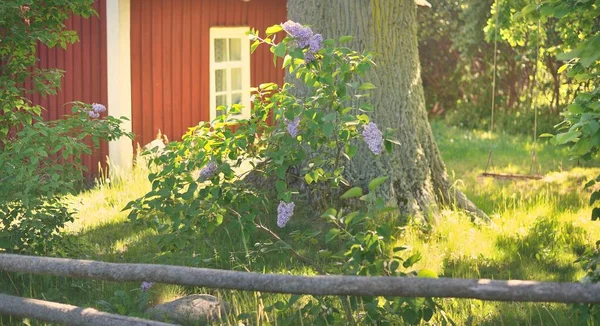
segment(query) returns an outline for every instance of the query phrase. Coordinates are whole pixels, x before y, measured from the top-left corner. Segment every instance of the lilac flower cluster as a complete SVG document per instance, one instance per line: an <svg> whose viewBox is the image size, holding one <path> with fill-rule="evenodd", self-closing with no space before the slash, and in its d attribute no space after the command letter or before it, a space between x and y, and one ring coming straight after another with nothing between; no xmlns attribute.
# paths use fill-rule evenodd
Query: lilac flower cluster
<svg viewBox="0 0 600 326"><path fill-rule="evenodd" d="M290 135L291 136L295 138L297 137L299 133L299 129L300 117L295 117L293 121L290 121L286 119L285 120L286 129L287 131Z"/></svg>
<svg viewBox="0 0 600 326"><path fill-rule="evenodd" d="M199 173L199 180L202 181L208 180L214 176L218 169L218 165L213 161L210 161Z"/></svg>
<svg viewBox="0 0 600 326"><path fill-rule="evenodd" d="M297 46L303 49L307 47L308 48L305 54L305 60L309 62L315 59L314 55L321 49L322 45L323 38L321 34L314 34L310 27L305 27L298 23L289 20L282 24L282 28L292 37L294 38Z"/></svg>
<svg viewBox="0 0 600 326"><path fill-rule="evenodd" d="M281 228L285 227L285 226L293 214L294 212L295 203L294 202L286 203L282 201L280 201L280 203L277 209L277 225Z"/></svg>
<svg viewBox="0 0 600 326"><path fill-rule="evenodd" d="M143 281L141 284L140 288L142 292L147 292L154 284L154 282Z"/></svg>
<svg viewBox="0 0 600 326"><path fill-rule="evenodd" d="M383 137L382 133L374 122L370 122L365 125L363 131L362 135L364 140L369 148L374 154L378 155L382 153L383 147Z"/></svg>
<svg viewBox="0 0 600 326"><path fill-rule="evenodd" d="M106 111L106 107L104 105L96 103L93 103L92 106L91 110L90 110L87 112L90 117L93 118L99 118L101 113Z"/></svg>

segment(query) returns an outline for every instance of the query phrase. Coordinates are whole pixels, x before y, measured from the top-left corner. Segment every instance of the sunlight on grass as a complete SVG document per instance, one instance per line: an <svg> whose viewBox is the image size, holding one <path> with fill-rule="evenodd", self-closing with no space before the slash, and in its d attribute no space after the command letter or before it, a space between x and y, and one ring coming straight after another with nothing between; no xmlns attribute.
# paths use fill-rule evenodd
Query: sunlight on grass
<svg viewBox="0 0 600 326"><path fill-rule="evenodd" d="M441 211L433 227L416 223L407 223L397 244L409 247L411 253L420 252L424 258L412 267L416 270L423 268L431 269L443 277L538 280L543 281L576 281L582 277L582 269L573 263L582 252L600 238L600 223L591 221L588 203L591 190L582 188L586 181L600 174L600 167L578 167L576 162L566 160L564 150L539 142L538 161L543 180L511 181L480 177L487 161L490 139L494 140L494 167L497 172L527 174L531 166L529 159L532 146L530 139L450 128L435 122L433 127L439 146L455 185L492 217L492 224L476 223L466 213L448 210ZM112 262L128 262L157 263L235 270L304 275L316 275L314 268L306 266L291 258L288 252L274 251L268 255L255 253L261 249L250 244L247 251L240 252L236 230L221 232L219 236L204 236L182 250L163 252L155 241L158 237L156 231L128 222L127 213L121 211L126 204L150 190L146 168L137 168L128 174L120 171L99 183L95 188L65 199L71 208L77 210L77 219L65 229L70 235L65 239L61 254L66 257L94 259ZM557 304L508 303L445 299L440 301L446 313L459 325L576 325L570 306ZM113 301L117 292L138 293L140 284L118 284L109 282L47 277L15 277L7 291L26 291L30 297L40 297L86 306L97 306L98 300ZM151 305L193 293L208 293L219 297L232 305L233 311L227 319L228 325L237 325L240 313L245 323L254 324L276 320L277 311L268 312L266 308L285 295L156 284L150 291ZM297 223L315 223L315 213L299 206ZM305 256L318 256L309 248L296 248ZM245 163L240 169L249 169Z"/></svg>

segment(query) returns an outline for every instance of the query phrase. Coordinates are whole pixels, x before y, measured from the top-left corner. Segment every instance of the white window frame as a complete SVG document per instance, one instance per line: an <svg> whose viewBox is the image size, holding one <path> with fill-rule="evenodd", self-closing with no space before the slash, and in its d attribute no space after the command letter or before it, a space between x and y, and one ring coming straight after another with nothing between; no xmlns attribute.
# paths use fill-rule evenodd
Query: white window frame
<svg viewBox="0 0 600 326"><path fill-rule="evenodd" d="M229 108L231 105L231 78L230 69L235 68L242 68L242 99L241 103L243 107L239 115L231 116L229 120L249 119L251 110L250 93L250 71L251 67L250 62L250 41L246 33L251 28L247 27L210 27L210 52L209 57L210 63L209 67L210 81L210 121L214 120L217 116L216 103L217 91L216 93L215 74L216 70L227 69L227 89L226 93L228 98ZM225 62L215 62L215 50L214 45L215 39L221 39L223 38L227 39L232 38L241 38L241 60L234 62L229 61ZM220 95L225 95L222 91Z"/></svg>

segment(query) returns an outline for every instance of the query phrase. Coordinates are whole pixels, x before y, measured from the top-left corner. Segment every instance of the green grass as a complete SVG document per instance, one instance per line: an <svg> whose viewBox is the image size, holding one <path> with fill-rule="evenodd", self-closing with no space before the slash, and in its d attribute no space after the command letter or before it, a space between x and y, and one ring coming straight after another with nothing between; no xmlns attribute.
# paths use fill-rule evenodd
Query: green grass
<svg viewBox="0 0 600 326"><path fill-rule="evenodd" d="M451 128L436 122L432 126L450 175L460 189L493 218L492 224L473 223L469 217L460 212L442 211L433 227L409 223L398 244L410 246L412 251L420 251L424 258L414 268L429 268L446 277L506 279L524 279L546 281L577 281L584 273L573 261L600 236L600 223L590 221L590 209L586 204L590 195L581 188L586 180L600 174L600 168L575 166L577 162L567 161L565 150L538 142L538 162L535 167L545 177L539 181L504 181L478 177L485 170L491 139L494 145L493 159L496 172L529 173L532 143L524 138ZM110 183L102 183L94 189L66 199L70 206L78 211L77 220L68 227L69 235L65 238L56 255L67 257L117 262L157 263L228 269L300 274L316 274L312 270L289 258L289 254L273 252L272 260L256 254L256 248L250 247L248 252L240 249L238 231L232 228L220 232L218 236L200 237L188 250L177 252L161 252L156 242L158 237L154 230L145 229L127 221L127 213L120 210L127 202L144 194L150 187L144 170L137 170L132 173L115 173ZM140 313L132 300L139 292L139 283L120 284L101 281L1 273L0 278L0 292L104 309L108 308L99 301L107 301L117 311L135 315ZM505 303L447 299L441 301L446 313L459 325L576 325L577 321L568 305L555 304ZM236 291L203 289L160 284L152 288L150 298L152 304L190 293L209 293L219 296L233 305L235 310L227 321L237 326L236 314L250 312L252 317L246 324L257 324L261 321L274 321L274 314L263 309L282 296ZM20 319L0 317L0 324L23 324ZM294 219L310 220L309 212L304 212L308 216L298 216Z"/></svg>

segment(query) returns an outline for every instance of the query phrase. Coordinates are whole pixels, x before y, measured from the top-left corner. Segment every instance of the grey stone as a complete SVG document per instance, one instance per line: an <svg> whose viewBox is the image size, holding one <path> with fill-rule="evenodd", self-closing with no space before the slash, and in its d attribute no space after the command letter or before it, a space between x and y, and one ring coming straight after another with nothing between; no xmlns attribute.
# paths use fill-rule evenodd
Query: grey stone
<svg viewBox="0 0 600 326"><path fill-rule="evenodd" d="M151 318L156 320L163 321L180 323L184 325L204 325L211 321L220 320L225 320L230 308L228 304L211 295L203 294L193 294L168 302L154 306L147 311Z"/></svg>

